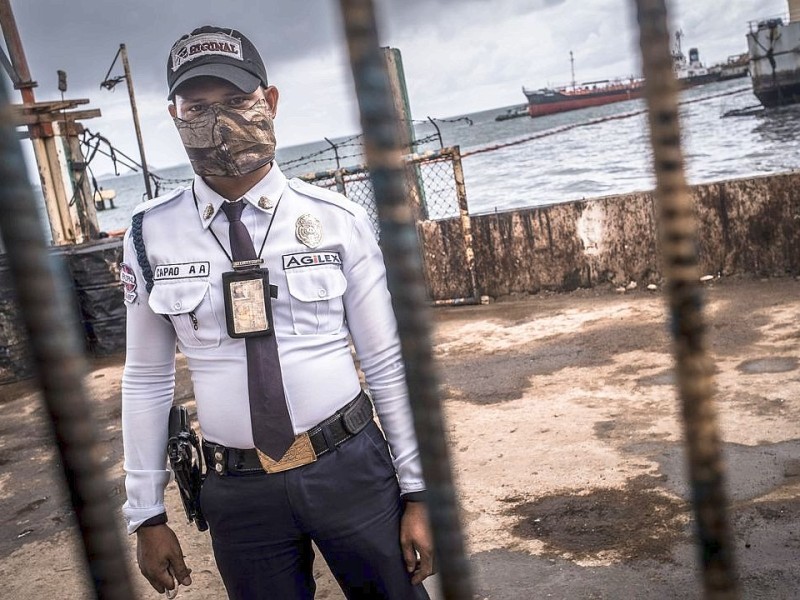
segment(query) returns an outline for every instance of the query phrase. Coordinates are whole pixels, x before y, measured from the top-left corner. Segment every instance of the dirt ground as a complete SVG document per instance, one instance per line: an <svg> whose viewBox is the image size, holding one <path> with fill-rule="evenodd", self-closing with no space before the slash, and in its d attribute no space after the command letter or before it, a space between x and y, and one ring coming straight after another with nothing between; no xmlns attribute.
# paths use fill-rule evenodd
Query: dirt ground
<svg viewBox="0 0 800 600"><path fill-rule="evenodd" d="M674 389L663 295L639 289L622 295L608 289L583 291L502 299L490 305L435 310L435 351L439 363L448 433L477 598L494 600L543 598L642 599L701 598L685 480L681 428ZM715 382L726 459L737 564L745 599L787 599L800 597L800 282L793 279L719 280L707 284L709 335L717 370ZM18 599L87 598L81 557L36 391L28 381L0 388L0 597ZM119 417L122 356L93 361L86 382L93 404L117 506L123 502ZM170 483L167 504L195 580L180 596L200 600L224 598L207 537L185 524L175 487ZM179 359L177 399L193 408L191 387L184 361ZM343 598L320 561L318 599ZM135 572L138 598L159 598Z"/></svg>

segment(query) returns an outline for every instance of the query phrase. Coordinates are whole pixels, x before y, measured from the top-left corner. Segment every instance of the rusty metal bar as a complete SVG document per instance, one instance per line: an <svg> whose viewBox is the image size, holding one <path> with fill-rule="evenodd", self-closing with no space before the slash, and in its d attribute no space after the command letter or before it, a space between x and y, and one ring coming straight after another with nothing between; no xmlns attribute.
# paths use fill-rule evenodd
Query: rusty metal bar
<svg viewBox="0 0 800 600"><path fill-rule="evenodd" d="M379 214L382 246L387 265L388 284L397 318L414 420L428 492L428 510L433 532L438 569L444 598L451 600L473 600L473 595L446 442L444 423L432 353L430 315L413 212L407 196L405 167L398 132L397 116L393 105L385 62L379 47L374 8L372 0L340 0L352 71L359 105L367 159Z"/></svg>
<svg viewBox="0 0 800 600"><path fill-rule="evenodd" d="M92 415L83 390L83 379L86 369L77 333L79 327L69 309L71 288L63 271L57 271L46 245L37 212L35 199L26 175L27 171L14 127L5 84L0 82L0 182L0 234L6 247L10 272L14 282L21 315L28 333L35 369L42 391L45 406L51 420L65 478L83 540L89 570L97 597L102 600L133 600L127 568L126 552L122 542L117 519L94 431Z"/></svg>
<svg viewBox="0 0 800 600"><path fill-rule="evenodd" d="M696 249L696 228L694 209L685 178L678 109L679 87L672 68L666 0L635 0L640 30L640 40L656 180L656 196L659 213L660 235L674 343L678 390L682 408L689 464L689 474L703 584L706 598L717 600L738 598L733 551L727 516L727 501L724 489L724 469L713 395L713 365L707 349L702 294Z"/></svg>

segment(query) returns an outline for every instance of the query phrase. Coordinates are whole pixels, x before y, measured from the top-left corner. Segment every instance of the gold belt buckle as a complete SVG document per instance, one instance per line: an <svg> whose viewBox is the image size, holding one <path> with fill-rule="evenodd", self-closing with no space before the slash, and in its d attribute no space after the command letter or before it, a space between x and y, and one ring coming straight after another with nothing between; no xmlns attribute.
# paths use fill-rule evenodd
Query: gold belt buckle
<svg viewBox="0 0 800 600"><path fill-rule="evenodd" d="M316 461L317 457L315 453L308 433L304 432L296 436L294 442L279 461L276 461L257 449L257 454L265 472L270 473L276 473L296 468Z"/></svg>

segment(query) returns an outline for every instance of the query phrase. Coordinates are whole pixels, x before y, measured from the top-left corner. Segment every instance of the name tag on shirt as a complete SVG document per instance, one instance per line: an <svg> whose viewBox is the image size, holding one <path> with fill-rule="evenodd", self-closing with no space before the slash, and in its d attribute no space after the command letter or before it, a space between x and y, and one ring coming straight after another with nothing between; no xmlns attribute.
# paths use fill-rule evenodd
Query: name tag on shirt
<svg viewBox="0 0 800 600"><path fill-rule="evenodd" d="M206 261L197 262L156 265L153 279L157 281L162 280L208 277L210 269L210 262Z"/></svg>
<svg viewBox="0 0 800 600"><path fill-rule="evenodd" d="M289 270L295 268L329 265L336 265L341 266L342 263L339 252L304 252L302 253L295 253L282 256L284 270Z"/></svg>

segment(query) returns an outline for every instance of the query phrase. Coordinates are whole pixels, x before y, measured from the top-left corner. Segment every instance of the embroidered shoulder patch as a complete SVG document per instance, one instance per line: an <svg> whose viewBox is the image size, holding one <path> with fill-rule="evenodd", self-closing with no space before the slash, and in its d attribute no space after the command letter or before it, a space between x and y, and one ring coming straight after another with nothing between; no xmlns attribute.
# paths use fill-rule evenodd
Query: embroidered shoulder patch
<svg viewBox="0 0 800 600"><path fill-rule="evenodd" d="M124 297L124 301L126 304L130 304L134 302L137 296L136 290L137 286L137 282L135 274L133 270L129 265L122 263L120 266L120 280L123 285Z"/></svg>

